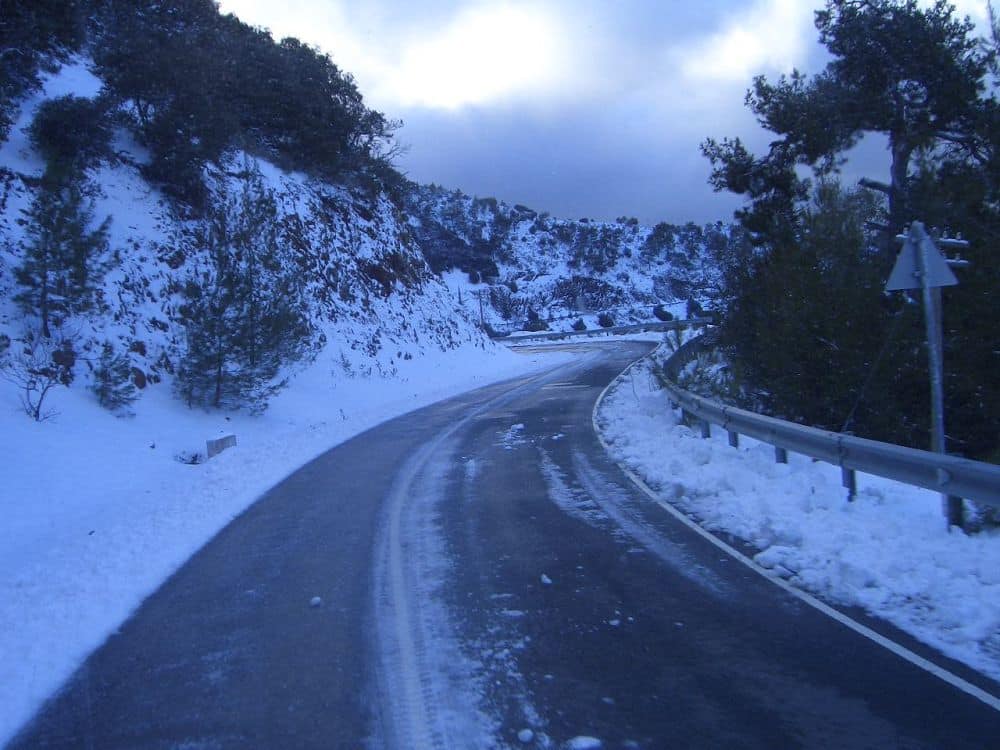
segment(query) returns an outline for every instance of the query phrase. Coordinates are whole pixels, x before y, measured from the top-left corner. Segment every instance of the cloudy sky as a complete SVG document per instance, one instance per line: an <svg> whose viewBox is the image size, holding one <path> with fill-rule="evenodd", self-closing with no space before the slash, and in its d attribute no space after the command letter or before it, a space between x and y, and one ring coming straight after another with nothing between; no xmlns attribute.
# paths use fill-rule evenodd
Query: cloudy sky
<svg viewBox="0 0 1000 750"><path fill-rule="evenodd" d="M569 218L635 216L645 223L727 220L738 203L734 196L714 194L706 183L709 167L697 148L706 136L738 135L762 149L768 140L743 107L743 95L754 74L778 75L794 68L815 73L825 62L811 19L819 0L540 0L221 0L220 7L251 24L268 28L276 38L295 36L324 50L343 69L353 74L369 105L405 123L397 138L409 148L397 164L411 179L454 187L481 197L493 196ZM850 167L883 178L888 170L880 145L865 145ZM982 22L986 14L986 0L953 0L961 11Z"/></svg>

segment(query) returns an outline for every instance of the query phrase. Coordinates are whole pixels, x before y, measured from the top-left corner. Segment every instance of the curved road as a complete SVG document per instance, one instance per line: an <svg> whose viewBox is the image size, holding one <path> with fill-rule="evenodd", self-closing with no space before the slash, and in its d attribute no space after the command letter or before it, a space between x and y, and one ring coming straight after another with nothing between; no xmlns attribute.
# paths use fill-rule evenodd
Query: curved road
<svg viewBox="0 0 1000 750"><path fill-rule="evenodd" d="M624 366L648 350L647 344L586 344L573 363L539 376L491 386L390 421L329 451L275 487L191 559L100 648L12 743L13 748L401 748L569 747L642 748L986 748L1000 736L1000 714L810 608L722 553L641 494L601 450L590 419L597 395Z"/></svg>

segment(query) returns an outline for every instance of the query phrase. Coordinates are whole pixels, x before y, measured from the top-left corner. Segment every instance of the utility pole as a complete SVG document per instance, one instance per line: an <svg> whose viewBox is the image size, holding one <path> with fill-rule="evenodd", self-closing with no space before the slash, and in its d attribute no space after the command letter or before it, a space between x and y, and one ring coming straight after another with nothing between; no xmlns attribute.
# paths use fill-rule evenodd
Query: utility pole
<svg viewBox="0 0 1000 750"><path fill-rule="evenodd" d="M906 234L895 237L904 244L885 288L889 291L920 289L922 293L930 374L931 408L931 451L942 454L946 453L946 441L944 424L943 351L941 300L941 287L957 285L958 281L948 265L967 265L967 261L950 261L945 258L920 222L913 221ZM963 525L963 500L943 493L942 502L948 528ZM947 247L969 247L966 241L945 239L938 243Z"/></svg>

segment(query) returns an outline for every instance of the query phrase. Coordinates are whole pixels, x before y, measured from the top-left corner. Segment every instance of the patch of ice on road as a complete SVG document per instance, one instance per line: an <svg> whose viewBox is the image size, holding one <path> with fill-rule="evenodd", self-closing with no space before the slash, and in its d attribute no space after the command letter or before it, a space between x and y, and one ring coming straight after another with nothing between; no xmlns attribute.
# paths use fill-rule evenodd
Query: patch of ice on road
<svg viewBox="0 0 1000 750"><path fill-rule="evenodd" d="M682 544L675 543L659 532L627 507L629 503L629 497L625 490L594 468L583 452L573 451L573 463L575 474L585 492L596 502L603 513L626 535L640 544L679 574L713 595L721 596L727 593L727 586L716 574L693 559Z"/></svg>
<svg viewBox="0 0 1000 750"><path fill-rule="evenodd" d="M496 611L497 619L487 628L485 640L477 644L485 672L487 689L501 702L511 702L514 709L519 715L524 728L517 734L522 743L533 742L535 746L542 748L552 748L552 742L544 730L546 723L534 705L524 677L518 666L518 655L526 649L532 638L519 633L517 623L520 618L510 618L509 614L514 610L501 609Z"/></svg>
<svg viewBox="0 0 1000 750"><path fill-rule="evenodd" d="M757 563L832 601L864 608L932 646L995 679L1000 677L1000 532L969 534L946 532L938 494L869 475L858 474L859 493L855 502L847 502L838 467L790 453L788 465L775 464L772 447L743 436L738 449L729 447L724 430L708 439L682 424L663 393L652 382L648 363L636 367L607 394L596 419L613 456L638 474L665 500L694 516L706 528L732 533L759 548Z"/></svg>
<svg viewBox="0 0 1000 750"><path fill-rule="evenodd" d="M599 750L602 746L602 741L594 737L581 735L573 738L566 743L565 747L569 750Z"/></svg>
<svg viewBox="0 0 1000 750"><path fill-rule="evenodd" d="M465 477L467 482L474 482L478 476L480 467L478 461L474 458L468 458L465 462Z"/></svg>
<svg viewBox="0 0 1000 750"><path fill-rule="evenodd" d="M314 596L310 601L310 607L317 608L321 606L323 602L322 598L318 596Z"/></svg>
<svg viewBox="0 0 1000 750"><path fill-rule="evenodd" d="M513 425L505 431L501 432L498 444L506 450L511 450L515 447L524 444L528 442L523 433L525 428L524 423L518 423Z"/></svg>
<svg viewBox="0 0 1000 750"><path fill-rule="evenodd" d="M547 485L549 499L566 514L594 527L606 527L608 519L589 495L570 486L565 476L546 451L540 449L540 468Z"/></svg>
<svg viewBox="0 0 1000 750"><path fill-rule="evenodd" d="M543 573L540 578L542 584L547 585L552 585L553 581L550 577Z"/></svg>

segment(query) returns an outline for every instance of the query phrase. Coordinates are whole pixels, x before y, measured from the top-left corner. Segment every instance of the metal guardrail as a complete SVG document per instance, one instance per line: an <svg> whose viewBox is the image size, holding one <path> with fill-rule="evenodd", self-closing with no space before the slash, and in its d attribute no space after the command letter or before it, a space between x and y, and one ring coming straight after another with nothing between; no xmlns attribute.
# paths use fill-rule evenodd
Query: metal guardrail
<svg viewBox="0 0 1000 750"><path fill-rule="evenodd" d="M513 343L527 341L533 341L558 340L567 338L608 335L616 335L645 332L659 332L705 326L713 323L712 318L692 318L687 320L658 321L605 328L597 328L579 331L542 332L527 334L520 336L509 336L493 337L494 341Z"/></svg>
<svg viewBox="0 0 1000 750"><path fill-rule="evenodd" d="M678 386L675 381L680 370L698 353L708 348L700 336L679 348L664 365L665 385L672 401L684 411L702 422L705 436L709 424L719 425L729 432L731 444L738 445L738 435L745 435L775 446L778 460L782 460L785 450L798 453L842 467L845 486L853 496L855 485L854 471L859 471L950 495L963 497L1000 509L1000 466L808 427L729 406L696 395Z"/></svg>

